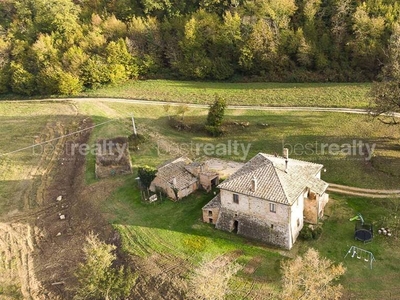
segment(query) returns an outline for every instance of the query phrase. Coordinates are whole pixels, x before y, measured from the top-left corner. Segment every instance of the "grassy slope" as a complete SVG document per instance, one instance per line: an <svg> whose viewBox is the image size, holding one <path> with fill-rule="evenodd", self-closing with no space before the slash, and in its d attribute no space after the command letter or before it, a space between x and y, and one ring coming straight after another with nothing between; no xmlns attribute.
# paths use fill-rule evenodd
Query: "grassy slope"
<svg viewBox="0 0 400 300"><path fill-rule="evenodd" d="M130 81L125 84L116 86L109 86L93 91L85 93L84 96L97 97L116 97L136 99L158 100L178 102L201 103L210 103L214 99L216 94L226 98L229 104L244 105L287 106L306 106L339 107L364 108L368 106L369 102L367 94L370 88L370 83L300 83L296 84L292 83L234 83L212 82L179 81L165 80L148 80L144 81Z"/></svg>
<svg viewBox="0 0 400 300"><path fill-rule="evenodd" d="M227 111L227 121L250 122L251 126L244 128L235 126L230 128L231 132L222 138L214 140L201 133L179 132L172 129L167 125L167 118L163 108L130 105L118 103L107 103L108 109L98 107L100 116L104 110L111 109L114 114L125 117L116 124L111 124L96 130L93 136L104 136L121 126L126 130L130 125L130 121L126 118L131 112L135 114L139 130L156 130L162 138L167 138L176 145L170 149L173 153L157 152L157 143L150 141L144 144L140 151L132 153L132 160L136 165L147 164L155 165L177 154L177 150L193 142L227 143L231 139L252 144L250 156L260 151L271 152L282 148L282 138L292 145L317 142L345 143L357 138L370 143L376 142L378 149L374 158L382 162L380 167L387 171L375 170L373 166L359 157L350 157L310 154L297 156L297 158L325 163L328 171L322 175L327 180L351 185L381 188L398 188L399 181L396 166L400 160L396 142L399 132L393 127L389 128L379 123L372 122L364 116L326 113L285 113L242 111ZM241 238L233 234L218 231L209 225L201 223L201 207L213 196L199 193L177 203L166 201L150 205L141 201L133 175L127 178L124 186L103 203L104 212L121 234L127 251L144 258L156 255L167 255L188 261L194 264L204 255L216 255L240 249L242 254L238 261L245 265L254 258L261 259L254 274L239 273L233 282L234 288L247 290L248 284L254 280L259 283L255 286L255 293L266 295L279 291L280 281L279 262L282 258L276 250ZM397 240L376 236L371 244L364 245L353 240L354 224L347 220L358 212L362 213L366 221L374 224L376 228L395 220L394 215L399 213L394 200L384 199L366 199L333 195L327 209L327 218L324 222L324 232L318 241L298 241L293 249L285 254L291 256L304 252L309 247L315 247L325 256L337 263L343 262L348 271L339 282L345 287L346 298L365 299L383 299L397 293L397 275L399 271L400 254L397 250ZM369 265L365 261L343 257L352 244L373 252L376 258L373 270L369 270ZM192 110L186 116L188 122L198 122L205 119L206 110ZM81 103L80 109L95 109L91 103ZM267 128L257 125L259 122L271 124ZM224 157L238 160L240 157Z"/></svg>
<svg viewBox="0 0 400 300"><path fill-rule="evenodd" d="M264 294L279 290L280 280L279 267L282 256L274 249L258 243L249 241L231 233L218 231L209 225L201 222L201 207L213 196L201 193L193 195L178 203L166 200L162 202L151 204L144 203L140 199L133 176L126 179L126 185L103 203L103 210L122 235L124 245L127 251L144 258L156 255L168 255L196 264L202 256L215 255L239 250L241 254L239 262L245 265L252 259L259 258L256 271L252 274L239 273L234 283L235 287L240 286L246 286L247 282L254 280L259 283L255 288L255 293ZM353 240L354 224L348 220L358 212L362 212L367 223L374 223L376 229L382 225L385 217L394 219L394 212L398 215L399 211L394 211L390 201L345 197L334 195L327 209L327 218L324 222L323 233L319 240L307 242L299 240L294 248L284 255L292 256L304 252L309 247L313 247L319 250L323 256L327 257L337 263L343 262L348 271L339 282L345 287L347 296L356 299L385 299L396 292L397 275L399 271L400 254L397 250L397 240L385 238L377 235L372 243L366 245ZM343 260L346 253L352 244L374 253L376 260L373 264L373 270L369 270L369 264L362 260L353 259L349 257ZM239 294L232 299L241 299Z"/></svg>
<svg viewBox="0 0 400 300"><path fill-rule="evenodd" d="M114 118L123 117L115 122L96 128L92 138L129 134L130 127L129 113L133 112L137 119L138 129L148 132L155 132L171 141L176 149L184 143L197 142L225 143L234 139L244 143L251 143L250 156L260 151L269 152L280 151L283 137L290 144L321 142L348 142L355 138L377 143L379 147L378 158L385 173L358 159L346 160L341 156L300 155L296 157L324 163L328 170L324 175L325 180L354 185L381 188L398 187L399 178L392 175L399 171L395 166L399 162L397 143L399 132L395 127L388 128L378 123L373 123L364 117L355 115L314 113L234 111L227 111L227 121L250 121L250 127L230 126L230 133L219 139L212 139L200 132L178 132L167 126L167 117L162 107L151 107L114 103L99 103L85 102L78 104L80 112L91 116L98 123ZM239 261L244 264L255 257L262 257L259 267L252 275L240 273L238 285L243 284L248 278L263 281L258 289L276 290L279 285L279 261L281 257L275 250L255 243L250 243L238 236L214 230L211 226L200 222L200 208L209 200L210 195L198 194L180 203L165 201L160 204L148 205L140 201L133 176L128 176L125 185L103 204L103 208L112 223L121 231L127 250L142 257L154 253L169 253L174 256L184 258L189 257L194 264L203 254L210 253L214 255L238 249L244 251ZM378 222L395 211L387 205L388 200L371 200L334 196L336 200L329 204L332 211L324 226L324 233L319 241L298 243L289 254L293 255L310 246L318 248L323 255L339 263L352 243L353 224L347 220L357 212L362 212L368 222ZM341 283L358 299L377 299L396 286L399 260L396 244L377 236L373 243L365 246L359 245L375 253L377 261L372 272L361 261L346 259L347 272ZM14 104L0 103L2 126L0 132L2 153L31 142L20 139L37 134L49 121L60 120L59 112L71 107L61 103L28 104ZM148 140L138 152L132 153L132 159L135 165L148 164L155 165L179 153L157 152L157 144ZM25 168L35 163L17 155L6 162L2 160L2 184L8 188L15 186L6 181L11 175L18 173L18 164L24 163ZM199 122L205 120L206 110L192 110L186 116L188 122ZM89 183L94 181L90 160L87 174ZM259 122L271 124L266 128L259 126ZM224 157L238 160L240 157ZM16 184L24 178L16 178Z"/></svg>
<svg viewBox="0 0 400 300"><path fill-rule="evenodd" d="M326 167L327 171L322 177L329 182L367 188L396 189L400 178L400 157L398 141L400 133L396 127L388 127L378 122L374 122L365 116L333 113L285 112L250 111L241 110L227 111L225 120L227 124L235 122L249 122L250 126L244 127L235 125L227 125L228 134L218 139L208 137L202 131L184 132L172 129L168 124L168 118L162 107L155 106L150 108L144 105L136 105L119 103L105 103L97 107L93 102L79 103L80 109L95 114L98 122L104 121L104 108L122 119L96 129L92 138L110 136L116 132L126 134L130 131L131 122L129 117L130 113L134 113L139 132L156 134L158 139L150 139L140 147L140 151L133 153L132 160L135 165L145 164L156 165L168 159L184 154L194 157L204 156L205 152L202 148L196 153L196 144L203 143L211 143L216 147L237 141L246 147L250 146L250 152L246 158L240 150L239 155L220 155L221 158L245 161L259 152L272 153L280 153L283 145L291 149L291 157L320 163ZM377 145L371 161L365 161L363 155L359 154L358 147L352 148L355 152L351 155L323 153L322 144L337 144L341 146L354 141ZM207 111L203 109L191 109L186 116L186 121L194 127L198 124L204 123ZM164 139L169 141L167 149L160 147ZM269 127L262 127L260 123L268 123ZM306 146L311 150L300 150ZM168 114L175 114L172 109ZM88 174L93 174L92 169ZM102 107L107 104L107 108Z"/></svg>
<svg viewBox="0 0 400 300"><path fill-rule="evenodd" d="M14 103L0 103L0 211L0 215L15 210L20 210L24 208L22 201L21 190L33 180L40 180L40 175L41 169L35 171L33 168L38 164L43 151L50 153L54 143L44 146L35 147L11 154L3 155L5 154L32 145L36 139L35 143L49 139L49 132L42 133L48 123L53 126L58 122L62 123L72 119L75 114L74 110L70 103L30 103L16 102Z"/></svg>
<svg viewBox="0 0 400 300"><path fill-rule="evenodd" d="M256 288L266 291L277 290L279 279L279 263L281 256L275 251L257 243L249 243L243 238L224 232L216 230L211 225L200 222L201 208L210 200L210 195L200 192L190 196L178 203L165 199L152 204L145 203L141 200L134 177L128 178L124 187L117 191L111 198L103 202L104 211L108 217L121 234L126 252L145 258L156 254L172 256L171 260L181 259L190 264L196 264L205 256L215 256L234 251L240 251L241 255L238 261L245 265L252 257L262 257L259 266L259 270L250 276L242 273L237 285L245 285L246 280L256 280L260 283ZM268 274L264 272L268 269Z"/></svg>

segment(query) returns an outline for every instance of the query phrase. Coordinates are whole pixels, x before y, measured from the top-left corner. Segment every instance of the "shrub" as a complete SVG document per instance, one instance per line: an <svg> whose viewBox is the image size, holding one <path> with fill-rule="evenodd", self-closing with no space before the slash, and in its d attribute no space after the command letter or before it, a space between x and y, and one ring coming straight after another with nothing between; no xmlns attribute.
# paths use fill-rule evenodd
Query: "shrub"
<svg viewBox="0 0 400 300"><path fill-rule="evenodd" d="M314 240L318 239L322 232L322 227L318 226L317 226L307 225L309 226L304 226L299 235L303 240Z"/></svg>
<svg viewBox="0 0 400 300"><path fill-rule="evenodd" d="M299 236L304 240L312 240L313 238L312 231L310 227L308 226L304 226L300 232Z"/></svg>

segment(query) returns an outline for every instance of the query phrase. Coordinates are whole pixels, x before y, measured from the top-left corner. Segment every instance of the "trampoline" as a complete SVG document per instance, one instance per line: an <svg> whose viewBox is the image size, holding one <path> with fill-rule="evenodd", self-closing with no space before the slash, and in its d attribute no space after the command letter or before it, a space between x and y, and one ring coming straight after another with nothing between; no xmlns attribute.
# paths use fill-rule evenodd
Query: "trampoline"
<svg viewBox="0 0 400 300"><path fill-rule="evenodd" d="M357 222L355 225L355 229L354 238L357 240L362 241L365 243L372 241L373 235L373 228L372 224L363 224L363 222Z"/></svg>

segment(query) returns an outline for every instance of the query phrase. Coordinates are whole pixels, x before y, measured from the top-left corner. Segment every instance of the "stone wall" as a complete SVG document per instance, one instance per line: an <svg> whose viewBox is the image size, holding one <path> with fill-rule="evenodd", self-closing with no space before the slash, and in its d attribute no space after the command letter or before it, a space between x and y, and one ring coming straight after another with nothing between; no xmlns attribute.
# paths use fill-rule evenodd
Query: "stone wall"
<svg viewBox="0 0 400 300"><path fill-rule="evenodd" d="M96 145L97 146L95 168L95 174L97 179L106 178L112 176L119 175L132 174L132 166L129 151L128 139L125 137L118 137L113 139L103 139L97 140Z"/></svg>
<svg viewBox="0 0 400 300"><path fill-rule="evenodd" d="M289 225L275 224L266 220L261 220L251 215L235 212L227 209L221 208L219 217L216 226L217 229L223 230L231 232L237 230L237 234L273 245L287 249L289 249L293 246L289 233Z"/></svg>
<svg viewBox="0 0 400 300"><path fill-rule="evenodd" d="M199 183L195 182L188 186L178 191L178 199L176 197L175 193L170 184L166 182L158 177L156 177L152 182L150 186L150 191L155 192L156 192L157 189L161 189L170 199L176 200L182 199L182 198L187 196L192 193L198 189L198 184Z"/></svg>
<svg viewBox="0 0 400 300"><path fill-rule="evenodd" d="M281 224L285 226L289 223L290 219L290 206L274 202L245 195L239 193L239 203L233 203L233 192L221 189L220 193L221 197L221 207L225 208L238 213L242 213L247 214L262 220L267 220L273 224ZM276 208L276 212L271 212L269 204L274 203Z"/></svg>
<svg viewBox="0 0 400 300"><path fill-rule="evenodd" d="M220 208L218 207L215 207L211 208L203 209L203 222L207 223L216 224L220 213Z"/></svg>

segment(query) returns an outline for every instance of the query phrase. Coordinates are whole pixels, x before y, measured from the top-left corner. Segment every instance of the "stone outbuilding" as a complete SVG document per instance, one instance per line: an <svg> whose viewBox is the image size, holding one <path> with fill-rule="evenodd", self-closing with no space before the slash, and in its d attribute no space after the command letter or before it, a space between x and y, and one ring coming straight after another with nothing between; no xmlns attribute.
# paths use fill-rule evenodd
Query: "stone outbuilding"
<svg viewBox="0 0 400 300"><path fill-rule="evenodd" d="M129 152L129 148L128 139L125 137L117 137L110 139L101 139L97 140L96 145L96 151L95 174L97 179L106 178L112 176L119 175L132 174L132 166Z"/></svg>
<svg viewBox="0 0 400 300"><path fill-rule="evenodd" d="M149 189L153 192L160 190L166 194L167 196L175 201L187 196L200 188L210 191L213 186L217 186L219 182L219 177L217 173L212 171L204 170L204 165L200 163L191 161L191 160L185 157L180 157L172 161L166 163L158 167L155 179L152 182Z"/></svg>
<svg viewBox="0 0 400 300"><path fill-rule="evenodd" d="M217 229L229 231L287 249L291 249L303 227L304 222L317 223L323 215L324 208L330 197L325 192L329 184L320 179L322 165L288 158L259 153L226 180L217 186L220 190L220 194L203 207L203 221L215 224Z"/></svg>

